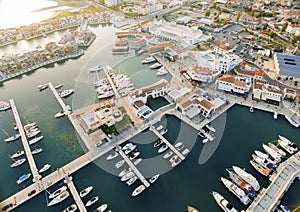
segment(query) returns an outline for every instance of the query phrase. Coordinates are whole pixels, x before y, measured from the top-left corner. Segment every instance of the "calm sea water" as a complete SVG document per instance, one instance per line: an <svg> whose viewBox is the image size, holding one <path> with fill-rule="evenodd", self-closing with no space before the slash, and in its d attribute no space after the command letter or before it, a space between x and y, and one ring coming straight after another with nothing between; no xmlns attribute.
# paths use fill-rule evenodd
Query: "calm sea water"
<svg viewBox="0 0 300 212"><path fill-rule="evenodd" d="M277 120L273 120L272 114L255 110L254 113L249 113L249 109L240 106L236 106L229 110L226 115L213 122L219 132L224 131L219 137L220 142L216 141L204 146L196 135L196 131L173 116L165 116L161 122L169 129L165 136L171 143L182 141L192 151L185 160L174 169L170 168L169 163L161 158L153 147L153 143L157 140L153 133L146 131L130 140L136 143L144 160L139 166L142 172L149 177L156 173L162 174L156 183L136 198L131 198L131 192L138 183L130 187L120 181L119 178L103 170L101 165L108 162L103 157L72 175L74 182L79 190L90 185L94 185L94 191L82 200L85 202L94 195L100 195L100 201L89 208L90 212L102 203L108 203L111 210L124 212L131 211L185 211L186 205L191 205L203 211L220 211L211 194L213 190L219 192L238 209L246 209L220 182L220 176L227 176L225 169L234 165L243 167L257 177L262 186L266 187L269 183L266 179L260 176L251 166L249 162L251 155L255 149L262 149L262 144L276 139L278 134L284 135L300 145L300 138L299 129L294 128L280 115ZM96 65L112 65L116 72L126 72L132 79L136 88L161 79L146 66L139 63L146 55L137 57L113 56L109 53L113 42L112 38L116 29L108 25L92 28L98 36L93 44L82 57L59 64L55 64L53 68L44 68L22 77L5 82L0 88L0 96L2 101L14 98L23 123L36 121L41 129L44 139L32 148L41 147L45 150L35 157L38 168L49 162L53 171L79 156L83 153L72 126L66 118L56 119L52 116L60 110L59 106L51 92L47 90L41 92L37 92L37 85L50 81L55 84L63 83L65 88L76 88L73 97L64 100L75 108L93 103L96 99L92 84L96 76L88 73L87 69ZM8 156L22 148L21 141L8 144L0 141L0 165L2 169L0 177L0 201L29 185L30 181L17 186L15 182L20 175L30 171L27 164L13 169L8 166L13 162ZM16 211L61 211L73 202L71 197L59 204L50 208L46 207L47 193L45 192L17 208ZM62 31L37 40L25 41L18 44L1 48L1 52L12 53L34 48L39 44L44 44L53 40L58 40ZM296 181L283 199L284 203L292 208L300 204L300 183ZM11 111L0 113L0 128L10 134L14 133L11 125L14 121ZM204 163L199 163L200 155L208 151L210 145L215 150L210 158ZM150 104L151 108L155 109L165 104L164 101L151 100ZM49 192L54 190L63 183L61 182L49 188ZM0 140L5 139L5 134L0 132ZM111 162L112 168L117 159ZM164 78L169 79L170 75Z"/></svg>

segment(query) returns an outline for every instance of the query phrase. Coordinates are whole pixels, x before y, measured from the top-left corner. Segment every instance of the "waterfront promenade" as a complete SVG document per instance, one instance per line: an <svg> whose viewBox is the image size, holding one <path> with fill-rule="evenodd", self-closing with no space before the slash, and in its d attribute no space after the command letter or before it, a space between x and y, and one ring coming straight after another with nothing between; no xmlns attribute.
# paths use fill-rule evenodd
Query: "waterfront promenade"
<svg viewBox="0 0 300 212"><path fill-rule="evenodd" d="M277 168L275 173L270 177L271 183L266 189L264 188L258 195L245 212L256 212L275 211L276 206L280 204L280 200L293 182L296 177L300 177L300 152L298 152L285 161Z"/></svg>
<svg viewBox="0 0 300 212"><path fill-rule="evenodd" d="M33 182L37 182L41 177L41 176L39 173L35 162L30 148L29 145L26 135L24 131L23 126L21 122L19 114L16 107L15 103L13 99L9 100L11 107L16 123L18 130L21 135L21 138L24 149L26 154L27 160L29 164L31 171L32 176L33 178Z"/></svg>

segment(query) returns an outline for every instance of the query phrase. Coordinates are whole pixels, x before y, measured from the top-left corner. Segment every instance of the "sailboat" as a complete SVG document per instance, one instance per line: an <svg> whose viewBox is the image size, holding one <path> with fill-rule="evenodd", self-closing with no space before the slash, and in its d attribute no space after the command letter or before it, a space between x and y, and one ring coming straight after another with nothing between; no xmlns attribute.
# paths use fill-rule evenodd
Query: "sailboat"
<svg viewBox="0 0 300 212"><path fill-rule="evenodd" d="M3 132L7 135L7 138L3 140L6 142L10 142L15 141L21 137L21 135L19 134L15 134L11 136L9 136L9 134L3 129L2 128Z"/></svg>

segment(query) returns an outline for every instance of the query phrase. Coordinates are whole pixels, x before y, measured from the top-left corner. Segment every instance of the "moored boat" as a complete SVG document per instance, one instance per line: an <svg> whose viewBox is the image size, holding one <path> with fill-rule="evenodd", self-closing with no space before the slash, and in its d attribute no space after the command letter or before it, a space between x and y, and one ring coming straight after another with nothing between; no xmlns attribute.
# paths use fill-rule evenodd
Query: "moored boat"
<svg viewBox="0 0 300 212"><path fill-rule="evenodd" d="M133 153L132 151L130 154L129 159L132 160L136 158L140 155L140 152L136 151L136 152Z"/></svg>
<svg viewBox="0 0 300 212"><path fill-rule="evenodd" d="M38 128L37 130L30 131L26 133L27 138L32 138L39 134L41 132Z"/></svg>
<svg viewBox="0 0 300 212"><path fill-rule="evenodd" d="M51 168L51 165L50 164L46 164L37 172L41 173L45 172Z"/></svg>
<svg viewBox="0 0 300 212"><path fill-rule="evenodd" d="M60 193L46 205L49 207L59 203L63 201L67 198L68 198L70 194L69 193L69 192L65 190L66 191L63 191Z"/></svg>
<svg viewBox="0 0 300 212"><path fill-rule="evenodd" d="M41 148L36 148L38 149L34 149L32 152L33 155L36 154L40 153L44 150Z"/></svg>
<svg viewBox="0 0 300 212"><path fill-rule="evenodd" d="M80 197L82 198L89 194L93 189L93 186L88 186L88 187L84 189L79 192Z"/></svg>
<svg viewBox="0 0 300 212"><path fill-rule="evenodd" d="M159 146L163 143L162 140L159 140L154 143L154 147L158 147Z"/></svg>
<svg viewBox="0 0 300 212"><path fill-rule="evenodd" d="M71 205L62 211L65 212L73 212L77 210L77 205L75 204L73 204Z"/></svg>
<svg viewBox="0 0 300 212"><path fill-rule="evenodd" d="M55 89L59 89L59 88L63 87L63 84L58 84L54 86Z"/></svg>
<svg viewBox="0 0 300 212"><path fill-rule="evenodd" d="M263 144L263 149L277 162L275 163L279 163L281 160L281 155L267 145L265 144Z"/></svg>
<svg viewBox="0 0 300 212"><path fill-rule="evenodd" d="M278 118L278 113L276 112L274 112L273 117L275 120Z"/></svg>
<svg viewBox="0 0 300 212"><path fill-rule="evenodd" d="M125 175L121 177L121 181L126 181L135 176L135 173L131 171L125 174Z"/></svg>
<svg viewBox="0 0 300 212"><path fill-rule="evenodd" d="M91 206L92 205L98 201L99 199L99 197L97 196L95 196L91 198L85 205L87 207Z"/></svg>
<svg viewBox="0 0 300 212"><path fill-rule="evenodd" d="M278 142L281 147L286 150L289 154L293 154L298 151L298 148L296 144L292 142L288 139L283 136L279 135L279 139Z"/></svg>
<svg viewBox="0 0 300 212"><path fill-rule="evenodd" d="M174 167L178 165L182 160L180 159L179 159L175 160L175 161L171 163L171 167Z"/></svg>
<svg viewBox="0 0 300 212"><path fill-rule="evenodd" d="M153 183L159 178L160 174L157 174L155 175L149 179L149 182L152 184Z"/></svg>
<svg viewBox="0 0 300 212"><path fill-rule="evenodd" d="M140 185L134 189L133 193L132 191L132 196L137 196L138 195L145 190L146 187L142 184Z"/></svg>
<svg viewBox="0 0 300 212"><path fill-rule="evenodd" d="M161 63L157 62L149 66L150 69L156 69L161 67L163 65Z"/></svg>
<svg viewBox="0 0 300 212"><path fill-rule="evenodd" d="M38 90L41 91L47 88L48 88L48 84L44 83L46 84L41 84L37 86Z"/></svg>
<svg viewBox="0 0 300 212"><path fill-rule="evenodd" d="M216 132L215 128L210 124L206 124L208 125L205 125L207 129L208 129L213 132Z"/></svg>
<svg viewBox="0 0 300 212"><path fill-rule="evenodd" d="M27 173L29 174L25 174L19 177L19 179L15 182L18 184L20 184L30 178L31 174L32 173Z"/></svg>
<svg viewBox="0 0 300 212"><path fill-rule="evenodd" d="M158 153L162 153L168 149L168 146L165 144L164 144L159 148Z"/></svg>
<svg viewBox="0 0 300 212"><path fill-rule="evenodd" d="M170 157L173 153L170 149L168 152L164 154L163 158L166 159Z"/></svg>
<svg viewBox="0 0 300 212"><path fill-rule="evenodd" d="M187 148L186 148L182 151L182 155L185 155L189 153L191 151Z"/></svg>
<svg viewBox="0 0 300 212"><path fill-rule="evenodd" d="M142 160L142 158L139 158L134 161L134 165L138 165Z"/></svg>
<svg viewBox="0 0 300 212"><path fill-rule="evenodd" d="M13 159L21 156L25 154L26 153L22 150L20 150L18 151L9 157L11 157Z"/></svg>
<svg viewBox="0 0 300 212"><path fill-rule="evenodd" d="M239 212L225 199L224 198L222 195L217 192L213 191L212 193L214 198L217 203L223 210L223 211L228 212Z"/></svg>
<svg viewBox="0 0 300 212"><path fill-rule="evenodd" d="M179 142L175 144L174 147L179 151L183 149L184 147L183 143L181 142Z"/></svg>
<svg viewBox="0 0 300 212"><path fill-rule="evenodd" d="M171 157L169 161L171 162L169 163L172 163L176 161L178 157L176 154L175 155Z"/></svg>
<svg viewBox="0 0 300 212"><path fill-rule="evenodd" d="M61 111L57 113L53 116L56 118L59 118L65 116L65 115L64 111Z"/></svg>
<svg viewBox="0 0 300 212"><path fill-rule="evenodd" d="M269 141L268 146L278 153L279 153L281 157L286 157L286 152L285 152L281 149L279 148L274 144L270 142Z"/></svg>
<svg viewBox="0 0 300 212"><path fill-rule="evenodd" d="M4 111L10 109L10 104L9 103L4 101L0 101L0 111Z"/></svg>
<svg viewBox="0 0 300 212"><path fill-rule="evenodd" d="M103 70L102 66L99 65L89 68L89 72L94 72Z"/></svg>
<svg viewBox="0 0 300 212"><path fill-rule="evenodd" d="M67 190L67 187L65 186L64 186L60 187L60 188L56 190L48 196L50 197L48 198L52 199L56 197L61 193L62 193L62 192Z"/></svg>
<svg viewBox="0 0 300 212"><path fill-rule="evenodd" d="M298 128L299 127L299 123L293 118L289 116L285 115L285 117L288 121L289 123L293 125L293 126Z"/></svg>
<svg viewBox="0 0 300 212"><path fill-rule="evenodd" d="M149 63L154 62L157 60L155 58L151 56L152 57L148 57L142 60L142 64L146 64Z"/></svg>
<svg viewBox="0 0 300 212"><path fill-rule="evenodd" d="M132 169L131 168L127 168L123 170L119 173L119 175L117 176L122 177L126 174L132 171Z"/></svg>
<svg viewBox="0 0 300 212"><path fill-rule="evenodd" d="M191 206L187 206L187 212L199 212L199 210Z"/></svg>
<svg viewBox="0 0 300 212"><path fill-rule="evenodd" d="M97 208L94 212L103 212L107 209L108 205L109 204L103 204Z"/></svg>
<svg viewBox="0 0 300 212"><path fill-rule="evenodd" d="M274 168L276 165L273 163L268 161L270 160L266 159L265 159L258 156L254 154L252 154L252 156L253 160L265 168L270 169Z"/></svg>
<svg viewBox="0 0 300 212"><path fill-rule="evenodd" d="M252 186L255 190L256 191L258 191L260 188L260 186L256 178L244 170L237 166L232 166L233 170L244 180Z"/></svg>
<svg viewBox="0 0 300 212"><path fill-rule="evenodd" d="M250 164L261 174L267 177L270 173L270 169L265 168L261 165L259 164L254 160L250 160Z"/></svg>
<svg viewBox="0 0 300 212"><path fill-rule="evenodd" d="M12 164L9 166L13 168L14 167L20 166L21 165L25 163L26 159L27 158L24 158L20 159L16 161Z"/></svg>
<svg viewBox="0 0 300 212"><path fill-rule="evenodd" d="M106 159L109 160L111 160L115 158L119 155L118 152L114 152L112 153L109 155L108 155Z"/></svg>
<svg viewBox="0 0 300 212"><path fill-rule="evenodd" d="M21 137L21 135L19 134L15 134L3 140L6 142L10 142L15 141Z"/></svg>
<svg viewBox="0 0 300 212"><path fill-rule="evenodd" d="M127 185L130 186L137 180L137 176L134 176L127 181L126 182Z"/></svg>
<svg viewBox="0 0 300 212"><path fill-rule="evenodd" d="M36 137L28 141L29 145L32 145L40 141L44 138L43 136L40 136Z"/></svg>
<svg viewBox="0 0 300 212"><path fill-rule="evenodd" d="M125 160L122 160L118 161L115 165L115 166L117 169L121 167L125 162Z"/></svg>
<svg viewBox="0 0 300 212"><path fill-rule="evenodd" d="M31 129L29 128L37 127L37 123L36 122L32 122L32 123L27 124L23 126L23 128L25 131Z"/></svg>
<svg viewBox="0 0 300 212"><path fill-rule="evenodd" d="M276 162L274 158L273 158L269 155L261 152L257 150L254 151L257 156L264 159L268 160L268 162L274 164L275 167L276 163Z"/></svg>
<svg viewBox="0 0 300 212"><path fill-rule="evenodd" d="M59 94L59 95L62 99L63 98L67 97L72 94L73 94L74 90L72 89L68 89L61 91Z"/></svg>

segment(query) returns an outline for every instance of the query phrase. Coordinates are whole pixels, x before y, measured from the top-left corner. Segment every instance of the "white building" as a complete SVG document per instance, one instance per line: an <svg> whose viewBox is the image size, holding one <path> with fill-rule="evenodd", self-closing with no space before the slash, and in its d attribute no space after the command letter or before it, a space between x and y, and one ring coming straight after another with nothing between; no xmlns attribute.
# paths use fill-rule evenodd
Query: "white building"
<svg viewBox="0 0 300 212"><path fill-rule="evenodd" d="M185 87L184 87L180 89L179 90L175 89L169 92L167 96L169 99L170 100L173 102L177 102L183 99L184 97L185 96L192 91L190 90L192 89Z"/></svg>
<svg viewBox="0 0 300 212"><path fill-rule="evenodd" d="M280 101L281 102L283 95L283 93L279 86L276 84L264 81L256 80L254 80L253 85L253 99L265 101L267 103L269 103L279 105Z"/></svg>
<svg viewBox="0 0 300 212"><path fill-rule="evenodd" d="M234 76L226 74L222 76L216 81L218 90L222 90L231 93L235 93L244 95L249 93L249 92L251 88L251 78L245 77Z"/></svg>

